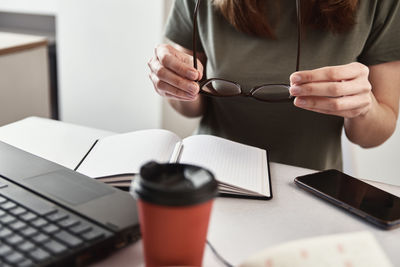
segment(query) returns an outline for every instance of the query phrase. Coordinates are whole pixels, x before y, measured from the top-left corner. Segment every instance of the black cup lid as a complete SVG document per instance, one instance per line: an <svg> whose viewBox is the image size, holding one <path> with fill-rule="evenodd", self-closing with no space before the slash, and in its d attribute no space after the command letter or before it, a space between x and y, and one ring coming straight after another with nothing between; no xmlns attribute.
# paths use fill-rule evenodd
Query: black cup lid
<svg viewBox="0 0 400 267"><path fill-rule="evenodd" d="M153 161L142 166L140 170L140 176L136 178L133 184L133 193L143 200L155 204L171 206L183 206L203 203L215 197L218 191L218 184L211 172L203 168L194 165L170 163L160 164Z"/></svg>

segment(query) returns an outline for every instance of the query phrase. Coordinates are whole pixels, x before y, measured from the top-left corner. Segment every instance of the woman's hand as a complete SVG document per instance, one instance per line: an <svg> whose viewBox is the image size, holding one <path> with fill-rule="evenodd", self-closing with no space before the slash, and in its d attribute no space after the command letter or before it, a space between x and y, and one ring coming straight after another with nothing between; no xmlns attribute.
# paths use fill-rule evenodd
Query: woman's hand
<svg viewBox="0 0 400 267"><path fill-rule="evenodd" d="M178 49L168 44L162 44L155 48L155 54L151 60L148 63L150 70L149 76L153 84L156 91L162 96L164 96L174 100L189 101L194 101L197 99L199 91L199 86L196 81L201 80L203 73L203 64L198 59L198 71L193 66L193 61L191 51L183 48Z"/></svg>
<svg viewBox="0 0 400 267"><path fill-rule="evenodd" d="M371 91L372 86L368 79L369 73L369 68L363 64L354 62L349 64L329 67L325 67L313 70L305 71L300 71L292 74L290 78L291 86L290 91L291 95L296 97L294 104L299 107L305 109L321 113L339 116L346 118L353 118L367 114L370 111L374 97Z"/></svg>

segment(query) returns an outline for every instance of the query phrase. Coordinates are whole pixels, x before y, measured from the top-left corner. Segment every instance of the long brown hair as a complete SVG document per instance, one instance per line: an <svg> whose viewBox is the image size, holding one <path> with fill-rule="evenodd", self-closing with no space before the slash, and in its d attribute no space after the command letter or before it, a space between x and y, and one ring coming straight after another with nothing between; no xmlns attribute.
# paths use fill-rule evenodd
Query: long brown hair
<svg viewBox="0 0 400 267"><path fill-rule="evenodd" d="M304 26L325 30L334 33L342 33L347 31L355 25L355 20L358 3L358 0L302 0L301 4L302 22ZM237 30L257 36L274 38L272 19L267 17L267 2L274 4L278 8L280 0L213 0L214 4L220 11L229 23L230 22Z"/></svg>

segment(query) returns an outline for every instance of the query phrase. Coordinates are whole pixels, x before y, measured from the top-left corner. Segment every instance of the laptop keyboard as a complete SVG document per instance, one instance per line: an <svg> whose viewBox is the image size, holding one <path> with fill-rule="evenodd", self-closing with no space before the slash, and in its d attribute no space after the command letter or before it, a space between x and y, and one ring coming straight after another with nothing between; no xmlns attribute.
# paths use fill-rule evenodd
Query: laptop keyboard
<svg viewBox="0 0 400 267"><path fill-rule="evenodd" d="M29 203L34 203L34 200L30 201L24 201L24 206L6 196L0 193L0 266L29 266L46 265L53 262L58 258L67 256L84 247L93 244L110 235L108 231L66 210L55 207L47 207L37 210L37 206L31 207ZM26 196L30 193L26 192Z"/></svg>

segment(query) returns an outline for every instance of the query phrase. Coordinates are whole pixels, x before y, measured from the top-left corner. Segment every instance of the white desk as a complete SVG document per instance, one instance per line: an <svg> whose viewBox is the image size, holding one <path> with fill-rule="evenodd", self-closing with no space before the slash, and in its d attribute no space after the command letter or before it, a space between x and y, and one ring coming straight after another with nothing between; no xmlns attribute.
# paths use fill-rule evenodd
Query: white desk
<svg viewBox="0 0 400 267"><path fill-rule="evenodd" d="M211 218L208 238L221 255L235 265L252 254L264 248L284 242L297 239L329 234L363 231L369 231L374 235L394 266L400 266L400 229L388 231L382 230L296 187L293 182L294 177L312 172L311 170L274 163L271 163L271 171L273 194L273 199L269 201L226 198L218 198L214 205ZM52 132L57 128L58 136L62 127L53 127L57 122L34 118L31 118L0 128L0 140L8 141L13 145L18 146L19 139L24 139L23 148L32 152L40 148L40 155L49 159L60 154L59 146L55 150L48 146L44 149L45 143L37 138L43 134L52 142L64 142L84 143L98 135L107 135L112 133L85 128L68 128L76 134L51 139ZM143 266L143 261L140 241L112 255L94 266ZM222 266L207 247L204 260L204 266ZM60 162L73 162L73 158L79 156L82 149L73 150L70 145L68 153L64 153L64 159ZM396 195L400 196L400 187L370 182L373 184ZM82 136L77 135L78 131L82 131ZM18 132L18 138L14 137Z"/></svg>

